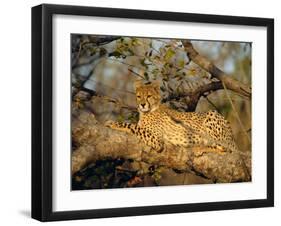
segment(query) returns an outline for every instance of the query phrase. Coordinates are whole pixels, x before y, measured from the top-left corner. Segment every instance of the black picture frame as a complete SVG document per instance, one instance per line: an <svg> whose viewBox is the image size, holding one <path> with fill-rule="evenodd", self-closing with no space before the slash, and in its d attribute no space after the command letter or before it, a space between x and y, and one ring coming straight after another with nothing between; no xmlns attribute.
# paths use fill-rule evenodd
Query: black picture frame
<svg viewBox="0 0 281 226"><path fill-rule="evenodd" d="M76 219L115 217L141 215L160 214L202 211L221 210L265 207L269 207L274 206L274 19L230 16L207 15L170 12L151 11L124 9L57 5L43 4L32 8L32 218L42 221L71 220ZM52 19L54 14L91 16L102 17L139 19L204 23L231 25L242 25L263 27L267 27L267 198L254 200L217 202L186 204L177 204L154 206L102 209L55 212L52 209L52 129L53 117L52 119L53 104L52 100L53 96L52 61Z"/></svg>

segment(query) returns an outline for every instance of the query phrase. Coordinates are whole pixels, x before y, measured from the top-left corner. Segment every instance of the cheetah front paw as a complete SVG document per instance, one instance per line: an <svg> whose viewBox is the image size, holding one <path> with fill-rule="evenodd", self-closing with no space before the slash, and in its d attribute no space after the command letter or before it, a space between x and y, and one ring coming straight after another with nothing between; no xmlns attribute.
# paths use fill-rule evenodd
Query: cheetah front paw
<svg viewBox="0 0 281 226"><path fill-rule="evenodd" d="M109 120L105 122L104 125L106 127L112 128L112 129L116 128L116 122L112 121L113 120Z"/></svg>

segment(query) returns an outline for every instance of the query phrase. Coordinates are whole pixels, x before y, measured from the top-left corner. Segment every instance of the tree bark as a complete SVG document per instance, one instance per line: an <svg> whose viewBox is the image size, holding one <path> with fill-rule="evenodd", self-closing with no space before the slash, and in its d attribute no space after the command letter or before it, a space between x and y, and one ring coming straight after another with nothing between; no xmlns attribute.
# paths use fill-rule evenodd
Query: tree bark
<svg viewBox="0 0 281 226"><path fill-rule="evenodd" d="M164 151L160 153L154 151L142 143L134 136L121 132L110 129L99 123L93 113L82 107L83 108L73 110L72 123L72 140L74 149L72 155L72 175L82 169L90 163L94 162L101 159L110 158L116 159L117 158L131 159L135 161L143 162L158 166L162 166L182 171L191 171L204 177L210 179L214 182L229 182L250 181L251 179L248 174L251 168L251 159L250 152L240 153L231 153L219 154L219 152L214 152L203 147L186 148L173 146L169 144L165 145Z"/></svg>

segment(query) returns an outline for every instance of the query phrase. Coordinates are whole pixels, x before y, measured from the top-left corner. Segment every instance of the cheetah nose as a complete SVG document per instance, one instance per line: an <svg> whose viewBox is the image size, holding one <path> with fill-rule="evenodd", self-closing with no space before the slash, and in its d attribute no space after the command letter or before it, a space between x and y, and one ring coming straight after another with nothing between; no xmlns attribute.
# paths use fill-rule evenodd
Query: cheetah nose
<svg viewBox="0 0 281 226"><path fill-rule="evenodd" d="M145 107L145 103L140 105L143 107Z"/></svg>

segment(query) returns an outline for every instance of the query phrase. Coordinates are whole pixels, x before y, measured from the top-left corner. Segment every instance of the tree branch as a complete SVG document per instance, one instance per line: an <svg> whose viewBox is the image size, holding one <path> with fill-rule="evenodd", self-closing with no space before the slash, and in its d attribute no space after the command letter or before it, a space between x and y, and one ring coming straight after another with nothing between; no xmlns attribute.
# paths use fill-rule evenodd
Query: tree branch
<svg viewBox="0 0 281 226"><path fill-rule="evenodd" d="M238 93L249 98L251 97L251 87L236 80L227 75L221 70L218 68L211 62L207 59L200 55L194 48L191 42L187 40L182 40L182 42L189 58L195 63L211 74L214 77L218 79L224 83L227 88L228 89Z"/></svg>
<svg viewBox="0 0 281 226"><path fill-rule="evenodd" d="M169 101L174 100L185 97L190 97L194 96L195 97L200 96L204 96L206 92L207 93L221 89L223 89L223 86L221 82L214 82L206 84L203 86L201 86L197 88L198 89L192 92L179 94L172 94L168 96L169 97L163 99L163 102L165 102Z"/></svg>
<svg viewBox="0 0 281 226"><path fill-rule="evenodd" d="M205 177L210 179L215 182L225 182L250 181L241 158L238 153L230 153L220 154L204 147L197 147L188 149L167 144L163 152L159 153L152 150L141 142L134 136L107 128L102 125L98 122L93 114L85 109L81 109L76 112L72 122L72 139L75 146L72 156L72 174L82 169L90 163L101 159L110 158L116 159L117 158L131 159L135 161L145 162L151 164L171 168L182 171L192 171ZM251 163L250 151L243 156L248 168L250 169Z"/></svg>
<svg viewBox="0 0 281 226"><path fill-rule="evenodd" d="M187 102L187 107L189 111L193 111L195 110L199 100L201 96L206 96L210 93L217 90L222 89L223 89L223 84L219 81L215 82L209 83L202 86L198 87L196 91L177 94L170 94L167 98L163 98L162 102L164 103L175 100L180 100L178 99L189 97L190 99L188 103ZM95 95L107 101L115 104L123 108L127 108L128 110L136 112L137 108L133 106L129 106L125 104L120 100L116 99L110 97L97 95L95 91L88 89L84 87L81 87L79 91L78 89L73 95L73 99L76 94L77 97L81 96L78 94L83 93L80 91L83 91L87 93L91 96ZM123 91L121 92L125 92L132 93L128 91Z"/></svg>
<svg viewBox="0 0 281 226"><path fill-rule="evenodd" d="M212 82L199 87L195 91L191 92L176 94L171 94L166 98L165 98L161 101L166 102L168 102L174 100L178 100L181 98L189 97L190 99L190 101L188 103L188 109L189 111L193 111L195 110L199 100L201 96L206 96L211 92L221 89L223 89L223 86L221 82L219 81L217 82Z"/></svg>

